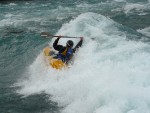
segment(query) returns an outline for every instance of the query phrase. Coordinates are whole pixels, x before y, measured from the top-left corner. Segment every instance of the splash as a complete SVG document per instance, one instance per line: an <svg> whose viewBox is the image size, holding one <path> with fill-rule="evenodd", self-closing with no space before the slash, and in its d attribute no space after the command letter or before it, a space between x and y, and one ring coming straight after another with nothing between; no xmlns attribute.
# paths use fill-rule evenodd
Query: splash
<svg viewBox="0 0 150 113"><path fill-rule="evenodd" d="M86 13L78 16L78 17L66 24L64 24L57 34L73 36L84 36L84 43L82 48L77 52L75 61L71 68L67 70L58 71L46 66L44 62L43 63L42 53L38 56L34 63L30 66L27 74L28 78L23 80L17 83L23 87L17 92L26 96L31 95L38 93L44 92L52 96L50 99L58 103L59 106L63 106L62 113L150 113L150 97L149 99L150 91L150 70L149 72L150 64L150 47L148 44L141 42L126 40L127 33L121 32L117 26L121 26L110 19L98 14L92 13ZM60 44L65 44L66 40L60 40ZM94 42L89 38L95 38ZM74 39L75 43L79 40ZM53 42L54 41L50 42L50 47Z"/></svg>
<svg viewBox="0 0 150 113"><path fill-rule="evenodd" d="M144 10L148 10L149 8L149 4L139 4L135 3L137 4L133 3L129 3L125 5L124 10L126 14L135 10L135 11L139 12L143 12Z"/></svg>
<svg viewBox="0 0 150 113"><path fill-rule="evenodd" d="M150 27L149 27L142 29L138 29L137 31L145 35L150 37Z"/></svg>

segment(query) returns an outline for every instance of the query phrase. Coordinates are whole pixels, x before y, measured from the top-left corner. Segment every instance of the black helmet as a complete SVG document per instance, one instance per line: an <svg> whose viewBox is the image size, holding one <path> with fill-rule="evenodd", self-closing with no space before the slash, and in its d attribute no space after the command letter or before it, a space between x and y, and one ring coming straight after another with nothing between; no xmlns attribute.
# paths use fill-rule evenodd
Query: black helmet
<svg viewBox="0 0 150 113"><path fill-rule="evenodd" d="M66 44L68 47L73 47L74 44L72 40L68 40Z"/></svg>

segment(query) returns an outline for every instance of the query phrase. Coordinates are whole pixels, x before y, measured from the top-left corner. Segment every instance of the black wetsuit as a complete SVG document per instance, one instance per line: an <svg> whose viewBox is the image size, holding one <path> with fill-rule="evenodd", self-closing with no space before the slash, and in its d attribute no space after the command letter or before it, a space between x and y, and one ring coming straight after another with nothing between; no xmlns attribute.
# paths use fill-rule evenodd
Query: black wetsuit
<svg viewBox="0 0 150 113"><path fill-rule="evenodd" d="M65 51L66 49L66 47L61 45L58 45L58 42L60 38L58 38L54 41L53 45L54 49L58 51L60 52L58 53L61 53ZM73 52L75 53L77 49L78 48L82 46L82 44L83 40L80 40L77 45L73 48Z"/></svg>

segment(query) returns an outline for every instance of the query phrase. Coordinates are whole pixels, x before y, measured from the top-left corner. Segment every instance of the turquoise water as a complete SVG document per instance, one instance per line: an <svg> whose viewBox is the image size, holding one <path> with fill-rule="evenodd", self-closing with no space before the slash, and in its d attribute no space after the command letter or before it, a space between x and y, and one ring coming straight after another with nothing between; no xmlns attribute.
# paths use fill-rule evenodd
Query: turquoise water
<svg viewBox="0 0 150 113"><path fill-rule="evenodd" d="M0 113L80 113L150 113L150 100L149 96L150 92L150 84L149 80L150 76L150 47L149 43L150 37L150 0L86 0L82 1L74 0L58 1L52 0L36 0L32 1L10 1L0 2L0 85ZM84 36L84 42L83 46L76 56L75 62L72 68L61 72L45 67L42 56L42 52L43 48L53 43L53 40L40 37L40 33L44 31L49 32L53 34L73 36ZM60 41L63 45L67 40L66 39ZM96 39L93 41L89 39L94 38ZM73 42L77 42L76 38Z"/></svg>

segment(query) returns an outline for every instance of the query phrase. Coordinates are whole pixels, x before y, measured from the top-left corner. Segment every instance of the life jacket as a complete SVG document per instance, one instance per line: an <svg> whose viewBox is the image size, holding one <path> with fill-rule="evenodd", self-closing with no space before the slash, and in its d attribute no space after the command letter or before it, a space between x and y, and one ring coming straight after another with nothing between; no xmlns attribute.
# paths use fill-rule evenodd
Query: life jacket
<svg viewBox="0 0 150 113"><path fill-rule="evenodd" d="M72 48L68 48L66 47L65 51L61 52L63 53L58 53L57 58L57 59L61 59L62 61L67 63L69 61L73 54L73 49Z"/></svg>

